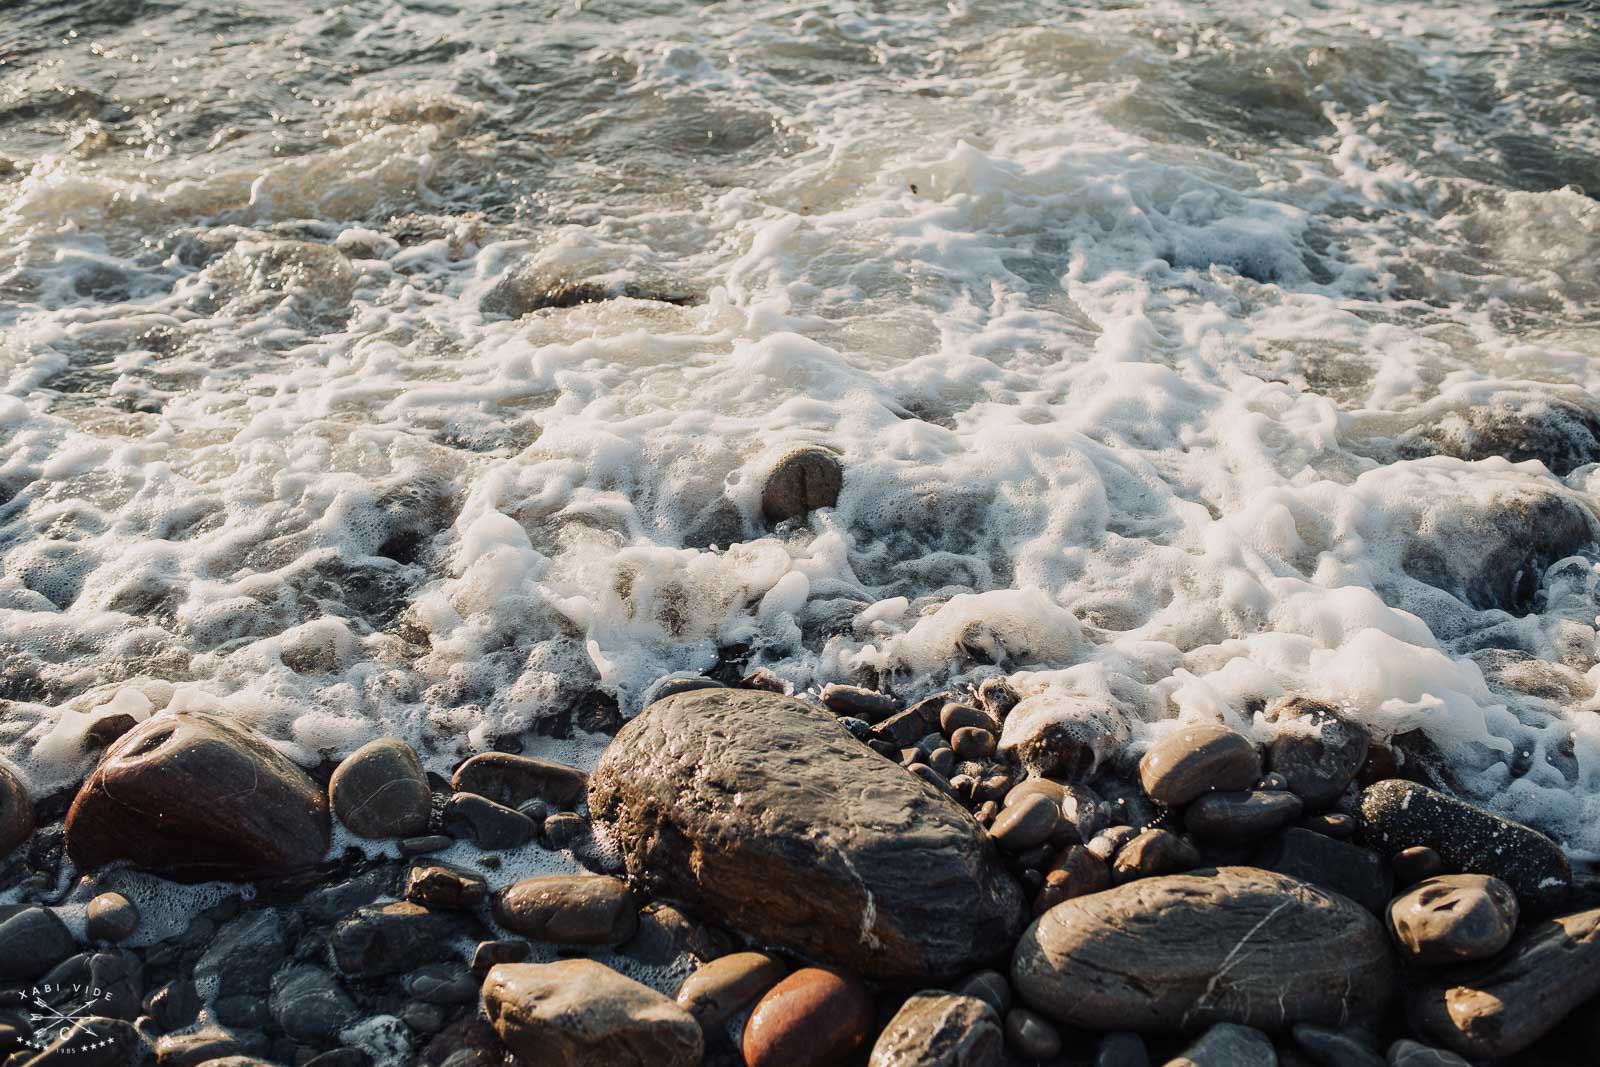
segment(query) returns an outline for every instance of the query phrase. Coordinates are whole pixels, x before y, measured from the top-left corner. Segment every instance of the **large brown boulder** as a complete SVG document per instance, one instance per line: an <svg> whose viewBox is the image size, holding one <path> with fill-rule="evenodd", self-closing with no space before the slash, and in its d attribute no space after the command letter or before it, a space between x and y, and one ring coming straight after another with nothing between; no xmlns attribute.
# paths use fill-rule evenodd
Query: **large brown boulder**
<svg viewBox="0 0 1600 1067"><path fill-rule="evenodd" d="M146 720L114 743L76 796L66 818L66 847L76 866L88 871L121 859L175 881L244 880L275 876L313 865L322 858L330 842L330 822L326 795L298 766L260 738L216 716L197 712Z"/></svg>
<svg viewBox="0 0 1600 1067"><path fill-rule="evenodd" d="M912 980L962 973L1006 950L1023 922L1021 894L970 815L946 795L860 744L831 715L788 697L757 691L713 689L678 694L654 703L620 732L595 769L588 798L593 819L619 846L631 877L657 896L677 899L762 942L882 980Z"/></svg>
<svg viewBox="0 0 1600 1067"><path fill-rule="evenodd" d="M1395 990L1394 967L1385 931L1372 914L1346 898L1280 874L1248 867L1227 867L1151 878L1063 902L1037 919L1022 935L1012 961L1013 984L1027 1005L1061 1023L1096 1030L1196 1030L1216 1022L1233 1022L1271 1031L1304 1022L1341 1027L1379 1014Z"/></svg>
<svg viewBox="0 0 1600 1067"><path fill-rule="evenodd" d="M1529 926L1494 960L1444 970L1431 981L1412 990L1407 1007L1414 1027L1472 1060L1513 1057L1552 1030L1581 1005L1600 994L1600 911L1599 907Z"/></svg>

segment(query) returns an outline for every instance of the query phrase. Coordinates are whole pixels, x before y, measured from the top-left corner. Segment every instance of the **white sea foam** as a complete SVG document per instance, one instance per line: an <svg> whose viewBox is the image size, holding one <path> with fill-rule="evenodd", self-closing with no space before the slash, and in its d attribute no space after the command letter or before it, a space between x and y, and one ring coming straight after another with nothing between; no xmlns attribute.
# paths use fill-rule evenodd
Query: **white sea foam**
<svg viewBox="0 0 1600 1067"><path fill-rule="evenodd" d="M229 29L216 56L170 74L133 40L106 30L101 61L131 94L159 85L217 127L203 136L165 112L138 112L145 134L19 126L16 174L0 188L0 634L8 706L0 752L41 795L69 786L90 761L76 742L94 709L212 707L258 727L307 764L385 733L412 738L434 772L598 691L630 713L658 675L710 669L733 646L801 690L839 679L881 680L909 697L999 666L1029 695L1103 699L1138 743L1179 720L1221 718L1267 736L1249 709L1286 692L1337 699L1382 735L1420 728L1446 753L1464 790L1592 855L1600 852L1600 757L1593 467L1557 475L1538 462L1394 456L1393 440L1509 393L1583 400L1599 387L1600 205L1577 182L1600 171L1600 111L1565 63L1594 46L1594 21L1484 3L1234 5L1226 16L1175 3L1040 11L1038 5L719 6L614 25L585 10L507 40L497 5L472 2L454 17L394 8L363 32L364 46L403 55L419 39L453 42L446 52L315 84L269 124L225 91L256 101L255 69L309 87L288 46ZM840 504L801 530L767 531L758 512L764 474L796 442L835 448L847 469ZM1510 647L1565 673L1567 697L1501 684L1473 653ZM572 281L618 298L511 317L520 299ZM342 62L332 13L293 27L294 49ZM30 61L8 67L12 98L45 100L45 75ZM581 736L540 751L590 765L602 740ZM101 77L75 45L61 45L73 77Z"/></svg>

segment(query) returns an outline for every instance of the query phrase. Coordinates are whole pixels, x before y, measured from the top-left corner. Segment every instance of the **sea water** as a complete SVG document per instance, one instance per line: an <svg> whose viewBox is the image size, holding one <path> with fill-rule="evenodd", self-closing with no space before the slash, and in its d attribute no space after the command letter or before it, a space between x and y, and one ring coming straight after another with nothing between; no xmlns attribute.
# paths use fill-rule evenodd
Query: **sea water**
<svg viewBox="0 0 1600 1067"><path fill-rule="evenodd" d="M908 698L1002 674L1046 714L1091 708L1135 748L1180 721L1220 719L1267 740L1261 706L1288 693L1334 700L1384 738L1423 739L1462 794L1555 835L1579 861L1600 857L1599 470L1457 448L1477 411L1586 410L1600 377L1600 17L1592 2L823 2L616 0L185 4L20 0L0 34L0 756L42 797L72 786L94 761L82 734L97 715L210 708L249 724L308 766L384 734L410 738L435 772L511 736L550 757L590 766L606 740L571 724L598 707L629 717L660 675L768 668L801 694L833 680L880 685ZM835 449L846 471L838 506L776 530L761 519L760 488L778 458L802 443Z"/></svg>

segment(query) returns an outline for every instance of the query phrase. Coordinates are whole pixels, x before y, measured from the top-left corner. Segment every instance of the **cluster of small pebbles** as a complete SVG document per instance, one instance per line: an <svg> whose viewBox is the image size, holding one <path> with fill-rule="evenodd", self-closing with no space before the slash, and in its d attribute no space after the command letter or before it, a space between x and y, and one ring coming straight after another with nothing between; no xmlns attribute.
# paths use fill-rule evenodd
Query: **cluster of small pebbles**
<svg viewBox="0 0 1600 1067"><path fill-rule="evenodd" d="M1149 743L1107 759L1085 757L1080 734L1007 730L1019 696L1003 678L907 703L869 687L832 684L802 699L760 670L732 688L705 678L664 678L644 711L618 733L592 773L510 752L478 753L441 778L403 740L377 739L314 776L250 733L216 716L186 712L129 724L54 821L13 776L0 772L0 840L10 870L53 854L78 873L77 909L49 898L0 908L0 982L69 1015L83 989L100 991L87 1014L46 1026L34 1006L0 1003L3 1066L366 1067L381 1060L437 1067L554 1064L587 1067L1008 1067L1012 1065L1373 1067L1590 1063L1599 1038L1600 906L1575 884L1565 854L1545 836L1396 773L1396 755L1332 706L1301 697L1259 711L1265 745L1219 721L1161 723ZM130 865L172 881L248 883L165 938L143 939L136 904L96 881ZM575 873L508 875L534 852L565 852ZM337 833L381 846L336 850Z"/></svg>

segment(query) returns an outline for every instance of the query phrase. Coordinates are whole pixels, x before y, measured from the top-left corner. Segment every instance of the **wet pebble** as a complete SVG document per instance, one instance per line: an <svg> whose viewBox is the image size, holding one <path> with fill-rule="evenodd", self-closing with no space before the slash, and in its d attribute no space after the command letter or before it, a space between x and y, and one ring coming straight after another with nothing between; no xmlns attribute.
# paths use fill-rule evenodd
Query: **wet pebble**
<svg viewBox="0 0 1600 1067"><path fill-rule="evenodd" d="M356 836L371 839L410 837L425 833L428 827L432 796L428 781L416 752L408 743L396 738L381 738L362 746L345 758L335 770L329 782L329 799L338 820Z"/></svg>
<svg viewBox="0 0 1600 1067"><path fill-rule="evenodd" d="M1390 1046L1387 1055L1387 1067L1474 1067L1469 1061L1450 1051L1434 1048L1410 1039L1400 1039Z"/></svg>
<svg viewBox="0 0 1600 1067"><path fill-rule="evenodd" d="M1140 784L1152 799L1167 805L1182 805L1212 790L1239 790L1248 788L1261 777L1260 760L1253 744L1241 734L1220 725L1196 724L1182 726L1165 735L1149 748L1139 763Z"/></svg>
<svg viewBox="0 0 1600 1067"><path fill-rule="evenodd" d="M1114 884L1119 885L1142 878L1185 872L1200 865L1200 856L1194 846L1179 836L1163 829L1150 829L1140 833L1118 850L1111 866L1111 876Z"/></svg>
<svg viewBox="0 0 1600 1067"><path fill-rule="evenodd" d="M272 981L270 1003L271 1016L291 1038L305 1043L318 1044L335 1040L339 1032L358 1018L361 1012L333 975L315 966L297 965L275 975Z"/></svg>
<svg viewBox="0 0 1600 1067"><path fill-rule="evenodd" d="M518 963L526 961L531 953L531 945L525 940L489 940L480 942L475 946L470 965L471 973L480 980L485 977L491 968L501 963Z"/></svg>
<svg viewBox="0 0 1600 1067"><path fill-rule="evenodd" d="M1363 766L1368 756L1370 736L1362 725L1340 714L1333 705L1297 696L1269 709L1265 718L1277 725L1279 732L1268 747L1265 764L1268 770L1283 777L1288 789L1301 797L1307 808L1315 810L1331 804L1346 788Z"/></svg>
<svg viewBox="0 0 1600 1067"><path fill-rule="evenodd" d="M1355 901L1371 912L1380 913L1386 905L1392 892L1392 879L1380 856L1372 850L1297 827L1291 827L1263 846L1255 857L1255 866L1290 876L1338 893Z"/></svg>
<svg viewBox="0 0 1600 1067"><path fill-rule="evenodd" d="M739 952L718 958L700 967L687 978L677 991L676 1002L693 1016L707 1029L720 1025L764 995L783 978L787 971L786 966L775 957L760 952Z"/></svg>
<svg viewBox="0 0 1600 1067"><path fill-rule="evenodd" d="M992 734L999 734L1000 722L986 710L964 703L952 702L944 704L939 713L939 728L947 736L953 736L957 730L965 728L974 728L986 730Z"/></svg>
<svg viewBox="0 0 1600 1067"><path fill-rule="evenodd" d="M477 1000L480 981L468 969L455 962L427 964L406 975L401 986L412 1000L425 1003L444 1005L467 1004Z"/></svg>
<svg viewBox="0 0 1600 1067"><path fill-rule="evenodd" d="M1223 1022L1214 1025L1177 1057L1168 1061L1165 1067L1278 1067L1278 1058L1271 1040L1262 1032L1254 1028L1233 1023Z"/></svg>
<svg viewBox="0 0 1600 1067"><path fill-rule="evenodd" d="M120 942L131 936L137 930L140 920L140 914L136 906L120 893L110 892L96 895L87 906L87 930L90 941Z"/></svg>
<svg viewBox="0 0 1600 1067"><path fill-rule="evenodd" d="M951 747L955 754L964 759L982 760L994 754L996 741L994 734L987 730L977 727L968 726L957 729L951 736Z"/></svg>
<svg viewBox="0 0 1600 1067"><path fill-rule="evenodd" d="M408 875L404 894L405 899L428 908L448 910L472 910L487 898L487 885L483 876L471 871L438 861L427 861L414 865Z"/></svg>
<svg viewBox="0 0 1600 1067"><path fill-rule="evenodd" d="M1232 792L1213 792L1200 796L1189 805L1184 816L1185 829L1203 841L1225 844L1242 843L1265 837L1298 819L1303 809L1303 803L1295 793L1259 790Z"/></svg>
<svg viewBox="0 0 1600 1067"><path fill-rule="evenodd" d="M990 836L1003 849L1013 852L1020 852L1046 842L1055 831L1061 819L1061 811L1057 803L1042 794L1032 794L1005 809L998 815L989 829Z"/></svg>
<svg viewBox="0 0 1600 1067"><path fill-rule="evenodd" d="M454 795L446 802L443 812L443 827L451 836L472 841L480 850L495 851L518 848L534 840L538 835L538 829L533 821L521 813L475 793L463 792Z"/></svg>
<svg viewBox="0 0 1600 1067"><path fill-rule="evenodd" d="M828 1067L848 1061L866 1042L873 1023L873 1001L865 986L856 978L836 971L811 967L795 971L765 994L754 1008L743 1032L742 1047L746 1067Z"/></svg>
<svg viewBox="0 0 1600 1067"><path fill-rule="evenodd" d="M1406 887L1443 873L1444 867L1442 859L1437 852L1425 846L1414 846L1400 851L1390 859L1397 887Z"/></svg>
<svg viewBox="0 0 1600 1067"><path fill-rule="evenodd" d="M1369 1037L1357 1030L1337 1030L1302 1023L1293 1028L1293 1038L1297 1046L1321 1067L1384 1067L1384 1059L1369 1043Z"/></svg>
<svg viewBox="0 0 1600 1067"><path fill-rule="evenodd" d="M983 970L968 976L955 987L954 992L961 995L974 997L985 1002L1002 1018L1013 1004L1013 997L1008 980L1000 972L992 970Z"/></svg>
<svg viewBox="0 0 1600 1067"><path fill-rule="evenodd" d="M1135 1033L1125 1032L1115 1032L1105 1035L1099 1042L1094 1062L1094 1067L1150 1067L1151 1063L1144 1039Z"/></svg>
<svg viewBox="0 0 1600 1067"><path fill-rule="evenodd" d="M820 692L820 700L825 707L836 715L860 719L872 724L880 722L895 712L899 707L899 703L893 696L858 686L839 684L825 685Z"/></svg>
<svg viewBox="0 0 1600 1067"><path fill-rule="evenodd" d="M924 991L908 997L880 1034L872 1049L868 1067L999 1067L1003 1053L1003 1038L1000 1018L990 1006L980 999L937 991Z"/></svg>
<svg viewBox="0 0 1600 1067"><path fill-rule="evenodd" d="M5 909L0 909L0 970L0 982L10 983L32 981L72 955L77 946L68 928L54 912L41 907L25 906L12 910L8 916Z"/></svg>
<svg viewBox="0 0 1600 1067"><path fill-rule="evenodd" d="M510 931L533 939L565 945L619 945L632 937L638 928L638 905L625 881L602 875L551 875L521 880L496 895L493 908L495 920Z"/></svg>
<svg viewBox="0 0 1600 1067"><path fill-rule="evenodd" d="M581 816L573 812L559 812L545 819L543 830L543 839L547 847L556 851L571 849L584 840L589 834L588 822Z"/></svg>
<svg viewBox="0 0 1600 1067"><path fill-rule="evenodd" d="M480 795L514 810L532 799L541 799L557 809L571 808L585 795L588 778L584 772L562 764L511 753L489 752L470 757L454 773L451 784L456 791Z"/></svg>
<svg viewBox="0 0 1600 1067"><path fill-rule="evenodd" d="M1389 930L1404 959L1417 966L1429 966L1485 959L1496 954L1508 944L1516 928L1519 912L1515 895L1505 883L1488 875L1441 875L1416 884L1390 902L1387 913Z"/></svg>
<svg viewBox="0 0 1600 1067"><path fill-rule="evenodd" d="M603 1064L635 1064L656 1067L698 1067L705 1052L700 1024L668 998L596 961L573 959L546 964L502 964L491 969L484 981L481 996L484 1011L499 1037L512 1052L527 1062L599 1067Z"/></svg>

